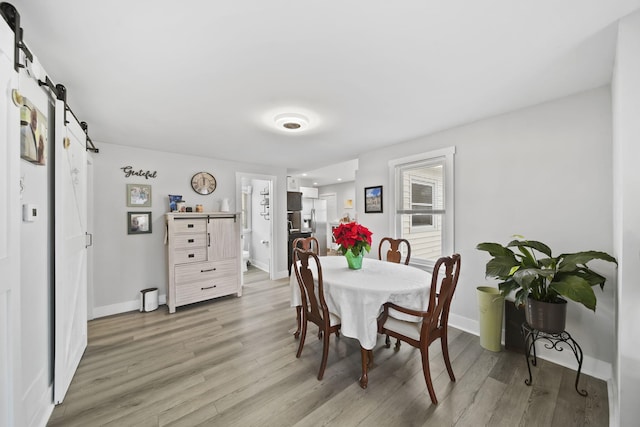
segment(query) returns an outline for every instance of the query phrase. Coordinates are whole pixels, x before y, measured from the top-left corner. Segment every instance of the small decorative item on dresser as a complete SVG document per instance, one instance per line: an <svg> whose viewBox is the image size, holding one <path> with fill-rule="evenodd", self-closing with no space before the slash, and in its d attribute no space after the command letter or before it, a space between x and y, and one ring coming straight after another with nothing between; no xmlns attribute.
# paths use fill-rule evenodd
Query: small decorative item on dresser
<svg viewBox="0 0 640 427"><path fill-rule="evenodd" d="M177 206L177 202L181 201L182 199L182 195L169 195L169 210L170 212L174 212L178 210Z"/></svg>
<svg viewBox="0 0 640 427"><path fill-rule="evenodd" d="M201 204L197 204L195 208L195 212L199 212L197 213L203 212L203 206Z"/></svg>
<svg viewBox="0 0 640 427"><path fill-rule="evenodd" d="M350 223L343 223L333 229L333 234L336 242L339 246L338 251L345 255L349 268L357 270L362 268L362 261L365 251L370 252L371 239L372 233L365 227L355 222Z"/></svg>

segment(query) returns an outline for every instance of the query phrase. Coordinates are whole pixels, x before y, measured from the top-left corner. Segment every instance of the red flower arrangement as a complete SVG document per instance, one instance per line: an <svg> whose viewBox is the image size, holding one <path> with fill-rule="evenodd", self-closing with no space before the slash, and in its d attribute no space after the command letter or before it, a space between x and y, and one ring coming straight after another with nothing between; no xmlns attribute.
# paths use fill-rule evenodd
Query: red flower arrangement
<svg viewBox="0 0 640 427"><path fill-rule="evenodd" d="M333 234L336 242L340 245L338 249L343 255L350 249L354 256L358 256L364 250L370 252L372 240L371 238L372 234L369 229L355 222L343 223L333 230Z"/></svg>

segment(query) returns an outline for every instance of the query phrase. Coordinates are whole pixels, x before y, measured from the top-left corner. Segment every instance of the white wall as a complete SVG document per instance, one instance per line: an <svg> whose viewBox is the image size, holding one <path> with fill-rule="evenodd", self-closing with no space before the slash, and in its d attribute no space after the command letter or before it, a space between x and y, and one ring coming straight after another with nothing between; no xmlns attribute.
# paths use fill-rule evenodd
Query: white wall
<svg viewBox="0 0 640 427"><path fill-rule="evenodd" d="M269 190L269 181L261 180L251 180L251 186L253 187L252 200L252 221L251 244L251 259L253 264L257 267L265 271L269 272L270 243L262 243L265 242L270 242L270 227L271 215L267 219L259 213L263 212L263 208L259 203L265 198L260 194L264 189ZM270 193L267 197L271 199Z"/></svg>
<svg viewBox="0 0 640 427"><path fill-rule="evenodd" d="M617 356L615 369L616 387L614 391L617 395L618 406L615 415L620 426L636 426L640 417L640 408L637 403L640 392L640 335L637 328L640 323L640 311L637 306L640 299L640 265L639 261L640 245L640 175L637 168L640 155L640 79L640 11L621 20L619 25L618 40L613 88L614 136L614 198L615 226L614 230L615 254L619 262L618 278L619 284L617 295Z"/></svg>
<svg viewBox="0 0 640 427"><path fill-rule="evenodd" d="M218 211L223 198L229 198L231 211L238 211L241 206L236 201L236 171L277 176L276 190L284 198L286 178L285 170L268 166L255 165L134 148L97 142L100 153L94 156L95 227L94 244L95 269L94 284L94 316L99 317L138 308L139 291L148 287L158 287L162 302L166 293L167 278L164 239L165 235L164 214L168 212L168 194L180 194L190 207L201 203L205 211ZM152 186L152 208L130 208L126 206L126 184L148 184ZM127 235L126 220L128 211L152 211L152 234ZM196 193L191 189L190 180L193 174L200 171L212 172L218 182L214 194L203 196ZM132 177L126 178L122 170L123 166L132 166L136 170L156 172L156 178ZM274 244L282 245L282 256L276 259L276 266L282 271L286 271L286 240L276 238ZM286 235L285 221L274 224L282 235ZM281 218L285 218L283 205Z"/></svg>
<svg viewBox="0 0 640 427"><path fill-rule="evenodd" d="M356 205L355 182L355 181L343 183L323 186L318 187L319 194L336 193L336 207L338 217L342 217L347 213L352 220L356 220ZM345 203L348 199L353 201L353 207L349 209L345 207ZM329 218L329 221L334 221L334 218Z"/></svg>
<svg viewBox="0 0 640 427"><path fill-rule="evenodd" d="M452 307L452 324L478 333L478 314L475 288L485 283L484 271L488 256L474 248L478 243L486 241L508 242L513 234L521 234L530 239L546 242L557 253L594 249L612 253L612 152L610 95L609 88L602 88L484 120L368 153L360 157L356 185L358 220L373 231L373 247L377 247L380 237L393 234L391 215L392 201L386 196L383 201L384 214L364 214L363 187L383 184L385 190L391 188L392 180L386 174L389 160L455 145L455 250L462 255L461 277ZM615 286L614 269L606 264L602 270L609 278L604 293L597 290L598 306L596 314L577 304L569 303L567 327L585 353L584 371L600 377L610 377L613 352L614 313L613 290ZM548 354L559 362L575 368L573 354Z"/></svg>

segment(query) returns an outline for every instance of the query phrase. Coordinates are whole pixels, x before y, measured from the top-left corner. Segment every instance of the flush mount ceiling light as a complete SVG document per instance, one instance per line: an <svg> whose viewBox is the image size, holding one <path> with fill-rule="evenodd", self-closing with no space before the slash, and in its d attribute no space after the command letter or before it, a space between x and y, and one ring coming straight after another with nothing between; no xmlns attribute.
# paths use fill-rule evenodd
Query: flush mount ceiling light
<svg viewBox="0 0 640 427"><path fill-rule="evenodd" d="M308 118L301 114L297 113L283 113L275 116L274 120L277 128L289 132L296 132L305 130L309 126L309 122Z"/></svg>

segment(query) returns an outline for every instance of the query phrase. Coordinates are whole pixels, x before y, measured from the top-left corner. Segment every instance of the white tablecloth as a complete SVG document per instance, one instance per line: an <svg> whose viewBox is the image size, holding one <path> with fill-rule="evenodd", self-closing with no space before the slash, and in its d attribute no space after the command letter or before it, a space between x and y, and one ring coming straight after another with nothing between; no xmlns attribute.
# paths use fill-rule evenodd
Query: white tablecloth
<svg viewBox="0 0 640 427"><path fill-rule="evenodd" d="M418 268L369 258L364 258L362 270L352 270L348 268L346 259L342 256L320 257L325 295L329 311L341 317L341 333L345 336L358 339L364 349L374 349L377 339L377 318L384 303L392 302L405 307L423 310L427 309L431 279L431 274ZM292 308L301 305L300 291L295 273L292 269L290 280ZM314 278L318 279L315 271ZM400 317L400 313L393 317Z"/></svg>

